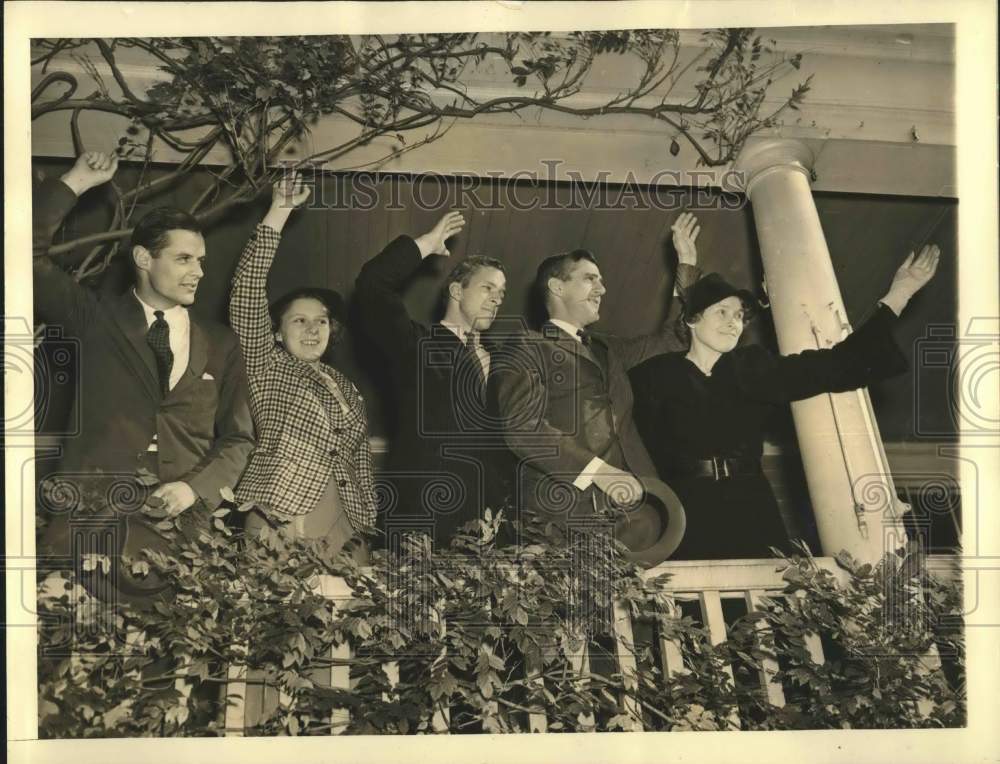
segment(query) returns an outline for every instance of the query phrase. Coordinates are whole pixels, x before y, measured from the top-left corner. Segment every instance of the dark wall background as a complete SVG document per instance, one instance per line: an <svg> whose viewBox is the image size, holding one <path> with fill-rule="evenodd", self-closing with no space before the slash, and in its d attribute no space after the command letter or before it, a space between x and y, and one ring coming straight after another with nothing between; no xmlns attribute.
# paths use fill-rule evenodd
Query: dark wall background
<svg viewBox="0 0 1000 764"><path fill-rule="evenodd" d="M702 266L744 286L760 285L759 252L750 208L719 209L735 199L683 189L659 190L659 200L675 199L674 209L640 208L626 198L623 209L593 209L577 201L575 209L513 209L546 200L571 207L575 199L569 186L483 180L465 197L466 229L452 245L452 261L473 253L501 258L508 268L508 296L501 313L517 317L528 309L528 289L540 258L558 251L584 246L597 254L608 287L599 328L628 335L654 331L662 319L666 296L670 293L675 257L670 246L670 226L685 205L698 214L703 228L697 243ZM936 441L953 437L945 369L920 367L921 341L933 325L954 325L957 313L957 204L956 200L820 194L814 195L850 320L856 325L869 313L907 252L933 240L945 252L937 279L917 297L899 323L898 339L911 359L911 372L870 390L884 439L908 442L933 431ZM455 207L459 190L475 182L467 178L327 175L318 177L311 207L294 214L285 232L270 282L272 298L297 285L312 284L338 289L348 298L362 264L398 234L423 234L446 211ZM194 312L225 321L229 281L244 243L268 207L268 193L258 201L238 208L213 223L207 234L208 264ZM333 354L333 362L356 381L369 402L373 435L391 431L392 409L380 380L379 365L354 332ZM433 316L442 277L453 264L443 258L431 258L406 295L413 316L427 321ZM83 199L59 238L102 230L110 218L107 192L94 190ZM209 170L200 171L142 206L188 206L210 180ZM120 292L131 276L124 257L94 287ZM754 324L747 339L776 347L768 314ZM65 161L37 160L36 178L61 174L69 165ZM774 426L774 440L787 441L792 432L787 412L778 413ZM52 429L67 410L67 403L53 399L43 428ZM122 166L122 185L127 187L138 168ZM611 203L619 197L620 187L603 187ZM86 250L62 258L67 265L80 259ZM650 199L648 190L641 190L631 198ZM418 199L434 208L421 210Z"/></svg>

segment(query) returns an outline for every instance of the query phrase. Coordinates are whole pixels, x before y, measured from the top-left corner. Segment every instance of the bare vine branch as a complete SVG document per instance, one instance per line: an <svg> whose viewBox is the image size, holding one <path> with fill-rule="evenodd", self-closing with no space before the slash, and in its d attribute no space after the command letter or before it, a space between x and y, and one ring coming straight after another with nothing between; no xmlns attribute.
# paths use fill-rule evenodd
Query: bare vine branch
<svg viewBox="0 0 1000 764"><path fill-rule="evenodd" d="M131 233L129 223L136 204L190 175L209 156L228 152L228 160L190 207L199 218L210 217L252 198L278 174L277 164L346 170L378 165L441 138L458 120L538 110L583 118L629 115L648 118L664 126L671 153L679 153L681 138L704 166L722 166L732 161L752 133L774 126L785 109L796 109L810 88L808 78L780 100L770 94L776 82L800 67L801 55L778 55L750 29L719 29L702 32L700 47L682 47L678 31L660 29L552 34L544 32L378 35L359 37L147 38L35 40L32 61L42 75L32 94L32 119L65 110L76 150L82 150L79 115L93 111L121 117L125 135L117 139L120 157L142 159L142 169L132 187L121 189L111 231L84 235L51 248L53 255L91 246L77 273L97 274L121 247L114 246ZM303 157L299 141L324 116L347 121L357 132ZM602 58L621 57L631 68L631 82L617 93L591 87ZM124 49L149 57L156 80L139 86L119 64L117 53ZM346 163L351 153L381 138L395 139L393 148L378 159ZM156 178L148 172L153 152L166 148L177 166ZM76 94L85 74L93 80L94 93L82 98ZM111 95L100 71L109 71L121 95ZM54 98L45 96L56 82L68 87ZM577 100L588 92L589 103Z"/></svg>

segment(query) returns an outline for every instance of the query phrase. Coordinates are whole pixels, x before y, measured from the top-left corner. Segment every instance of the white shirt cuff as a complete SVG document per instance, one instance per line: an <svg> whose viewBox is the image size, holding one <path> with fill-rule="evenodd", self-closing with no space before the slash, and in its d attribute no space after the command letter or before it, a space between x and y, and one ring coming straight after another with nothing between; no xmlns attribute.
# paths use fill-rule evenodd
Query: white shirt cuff
<svg viewBox="0 0 1000 764"><path fill-rule="evenodd" d="M582 491L587 489L593 482L594 477L606 464L601 458L594 456L573 483L574 487Z"/></svg>

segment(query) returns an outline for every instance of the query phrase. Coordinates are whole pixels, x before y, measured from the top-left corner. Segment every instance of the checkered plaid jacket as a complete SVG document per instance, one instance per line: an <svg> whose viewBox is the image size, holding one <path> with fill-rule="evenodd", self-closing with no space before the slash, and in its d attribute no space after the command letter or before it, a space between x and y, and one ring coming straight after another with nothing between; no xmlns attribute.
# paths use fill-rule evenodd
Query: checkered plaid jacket
<svg viewBox="0 0 1000 764"><path fill-rule="evenodd" d="M342 502L355 531L373 528L376 512L372 458L368 440L366 408L362 397L345 375L322 363L321 370L336 382L350 408L344 412L321 375L314 367L293 357L274 342L268 311L266 279L281 238L279 233L261 223L247 243L235 273L229 311L230 323L238 336L246 364L250 394L250 403L257 431L257 444L235 493L240 502L253 501L280 517L306 514L313 510L333 475L336 480Z"/></svg>

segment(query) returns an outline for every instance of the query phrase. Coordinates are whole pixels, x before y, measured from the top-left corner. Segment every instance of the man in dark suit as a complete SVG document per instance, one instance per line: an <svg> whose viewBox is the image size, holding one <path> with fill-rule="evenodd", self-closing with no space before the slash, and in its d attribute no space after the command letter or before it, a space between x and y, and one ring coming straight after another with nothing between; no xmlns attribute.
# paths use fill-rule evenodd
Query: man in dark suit
<svg viewBox="0 0 1000 764"><path fill-rule="evenodd" d="M518 505L564 528L576 521L587 524L605 504L627 506L636 503L644 491L638 477L657 474L632 420L633 399L627 371L650 356L681 348L681 340L673 330L680 310L678 299L672 301L661 333L632 339L590 333L585 329L598 320L606 289L595 256L583 249L548 257L538 268L535 287L550 316L538 332L531 332L520 342L520 365L505 369L499 380L499 406L509 447L518 459ZM683 288L697 279L695 239L699 229L693 216L684 212L671 228L679 262L675 287Z"/></svg>
<svg viewBox="0 0 1000 764"><path fill-rule="evenodd" d="M75 413L80 433L66 439L56 479L83 482L89 476L125 479L144 468L160 481L153 494L160 499L160 511L177 519L187 535L210 526L211 512L224 500L223 489L235 486L253 446L252 422L247 402L246 377L237 339L227 327L188 314L204 269L205 245L197 220L180 210L156 209L145 216L134 229L130 252L136 275L136 286L118 297L104 298L83 287L44 254L53 236L82 193L113 178L118 158L90 151L79 158L73 168L59 180L46 180L35 193L34 238L34 295L36 314L46 322L64 327L64 334L78 336L81 346L79 411ZM140 547L164 551L170 543L150 531L154 523L142 523L143 510L113 506L105 517L117 540L89 547L71 527L72 512L54 513L41 543L45 550L60 557L88 551L116 555L126 537L133 542L124 553L136 555ZM154 577L139 580L117 563L108 579L101 582L100 596L119 596L141 605L164 588Z"/></svg>
<svg viewBox="0 0 1000 764"><path fill-rule="evenodd" d="M426 258L432 255L450 256L445 241L462 230L464 220L459 212L447 213L430 232L418 237L400 236L364 266L357 280L355 298L365 331L387 361L396 394L398 427L384 474L391 488L384 495L379 518L391 550L404 532L417 531L428 533L438 548L445 548L464 523L483 518L486 507L495 512L505 506L509 455L499 426L494 383L498 361L497 349L481 336L491 327L505 295L506 280L502 263L487 257L467 257L452 270L445 285L446 308L443 320L430 326L411 320L403 300L404 289Z"/></svg>

